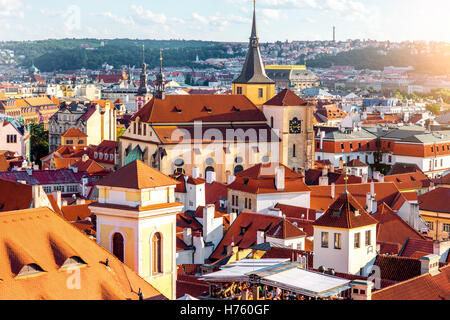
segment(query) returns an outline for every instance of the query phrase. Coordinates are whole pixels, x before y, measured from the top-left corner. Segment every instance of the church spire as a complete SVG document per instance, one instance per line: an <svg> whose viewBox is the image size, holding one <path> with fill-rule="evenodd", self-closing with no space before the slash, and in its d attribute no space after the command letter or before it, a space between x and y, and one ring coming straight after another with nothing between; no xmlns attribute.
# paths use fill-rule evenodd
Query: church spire
<svg viewBox="0 0 450 320"><path fill-rule="evenodd" d="M250 39L249 48L244 65L242 71L240 75L233 83L238 84L274 84L274 81L269 78L266 74L259 47L259 40L257 32L256 11L256 0L254 0L253 22L251 34Z"/></svg>
<svg viewBox="0 0 450 320"><path fill-rule="evenodd" d="M150 93L148 86L147 66L145 62L145 47L143 44L143 57L142 55L143 61L142 66L142 70L140 78L140 86L138 90L138 95L141 96L149 95Z"/></svg>
<svg viewBox="0 0 450 320"><path fill-rule="evenodd" d="M156 80L155 90L154 97L158 99L164 100L165 98L165 77L163 71L163 67L162 63L163 63L162 49L160 49L160 70Z"/></svg>

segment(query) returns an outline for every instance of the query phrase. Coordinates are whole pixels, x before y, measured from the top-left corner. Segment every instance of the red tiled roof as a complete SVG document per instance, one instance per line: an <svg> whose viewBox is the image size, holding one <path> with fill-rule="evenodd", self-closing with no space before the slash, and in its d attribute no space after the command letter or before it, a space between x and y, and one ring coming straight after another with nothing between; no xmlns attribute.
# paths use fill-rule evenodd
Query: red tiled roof
<svg viewBox="0 0 450 320"><path fill-rule="evenodd" d="M313 223L313 226L322 227L330 227L346 229L350 229L373 225L377 225L378 221L368 214L364 208L355 200L351 194L347 193L343 193L329 208L322 216ZM358 210L360 214L356 214Z"/></svg>
<svg viewBox="0 0 450 320"><path fill-rule="evenodd" d="M271 106L312 106L298 96L289 89L285 89L279 93L273 98L266 102L264 105Z"/></svg>
<svg viewBox="0 0 450 320"><path fill-rule="evenodd" d="M213 261L225 258L227 254L224 250L225 248L233 243L241 249L247 249L257 243L257 232L262 231L267 232L274 225L280 222L283 218L275 216L248 212L242 212L237 218L226 234L224 236L222 240L219 244L216 249L210 257ZM245 233L241 234L242 228L245 228Z"/></svg>
<svg viewBox="0 0 450 320"><path fill-rule="evenodd" d="M308 192L310 190L303 180L303 176L284 166L285 170L285 186L284 190L277 190L275 183L275 172L276 166L272 164L262 165L264 164L258 164L258 165L237 174L234 182L228 186L229 189L238 190L249 193L258 194L265 194L283 192Z"/></svg>
<svg viewBox="0 0 450 320"><path fill-rule="evenodd" d="M0 272L2 280L0 284L0 299L5 300L105 300L139 300L138 292L140 287L145 299L165 299L157 290L120 261L112 254L87 237L68 222L47 208L40 208L20 211L8 212L0 215L0 244L3 249L0 252ZM84 267L76 266L82 280L79 291L67 286L67 274L62 267L71 257L79 257L84 263ZM28 276L17 276L23 268L32 264L39 266L44 272ZM108 268L105 264L108 258Z"/></svg>
<svg viewBox="0 0 450 320"><path fill-rule="evenodd" d="M421 252L429 254L434 254L433 241L429 240L421 239L408 239L404 246L402 251L399 255L403 257L411 257L417 252Z"/></svg>
<svg viewBox="0 0 450 320"><path fill-rule="evenodd" d="M444 213L450 213L449 198L450 200L450 188L440 187L434 190L419 196L420 210L435 212Z"/></svg>
<svg viewBox="0 0 450 320"><path fill-rule="evenodd" d="M306 237L307 234L294 225L286 219L284 219L272 227L266 234L267 236L278 239L283 239L283 240L302 237Z"/></svg>
<svg viewBox="0 0 450 320"><path fill-rule="evenodd" d="M61 208L64 218L68 221L73 222L86 220L88 218L92 216L92 214L89 208L89 204L83 204L85 205L80 205L64 206Z"/></svg>
<svg viewBox="0 0 450 320"><path fill-rule="evenodd" d="M425 237L419 233L407 223L387 205L384 203L378 206L378 212L373 216L379 223L377 227L377 242L392 243L398 244L400 247L404 244L407 239L416 239L425 240Z"/></svg>
<svg viewBox="0 0 450 320"><path fill-rule="evenodd" d="M216 206L216 210L219 211L221 210L220 205L220 200L225 199L227 199L228 193L227 185L219 182L215 182L211 184L206 184L205 192L206 204L213 204Z"/></svg>
<svg viewBox="0 0 450 320"><path fill-rule="evenodd" d="M401 190L419 189L426 188L430 186L431 181L424 173L419 171L407 173L402 174L387 176L384 179L385 182L391 182L397 185L397 187Z"/></svg>
<svg viewBox="0 0 450 320"><path fill-rule="evenodd" d="M138 160L137 160L121 168L117 171L107 176L98 182L97 185L102 186L135 189L146 189L166 186L177 185L178 181L174 180L155 169Z"/></svg>
<svg viewBox="0 0 450 320"><path fill-rule="evenodd" d="M387 280L399 282L407 280L421 275L421 261L416 259L407 258L395 256L378 255L374 264L379 267L381 272L381 278Z"/></svg>
<svg viewBox="0 0 450 320"><path fill-rule="evenodd" d="M132 121L139 117L141 122L154 123L182 123L198 121L209 122L224 122L267 121L264 115L245 95L169 95L163 100L154 98L132 117Z"/></svg>
<svg viewBox="0 0 450 320"><path fill-rule="evenodd" d="M354 159L347 163L348 168L349 167L368 167L368 165L367 164L363 162L358 159Z"/></svg>
<svg viewBox="0 0 450 320"><path fill-rule="evenodd" d="M450 300L450 266L448 266L440 269L440 274L433 276L427 274L419 276L375 292L372 295L372 300L429 300Z"/></svg>
<svg viewBox="0 0 450 320"><path fill-rule="evenodd" d="M403 199L406 200L395 185L392 183L374 183L376 199L380 204L384 202L392 208ZM308 186L311 190L311 208L325 211L334 201L331 195L332 186ZM366 207L367 193L371 192L371 182L366 184L348 184L348 190L361 206ZM345 185L335 185L335 194L336 198L345 191Z"/></svg>
<svg viewBox="0 0 450 320"><path fill-rule="evenodd" d="M0 211L2 212L27 209L31 207L32 199L32 186L18 183L2 179L0 179Z"/></svg>
<svg viewBox="0 0 450 320"><path fill-rule="evenodd" d="M61 134L61 136L67 138L84 137L88 137L87 135L80 130L75 128L69 128L65 133Z"/></svg>
<svg viewBox="0 0 450 320"><path fill-rule="evenodd" d="M204 294L209 292L209 284L203 281L199 280L195 276L179 274L177 278L176 286L176 290L177 298L178 299L188 294L191 296L196 298L201 296Z"/></svg>

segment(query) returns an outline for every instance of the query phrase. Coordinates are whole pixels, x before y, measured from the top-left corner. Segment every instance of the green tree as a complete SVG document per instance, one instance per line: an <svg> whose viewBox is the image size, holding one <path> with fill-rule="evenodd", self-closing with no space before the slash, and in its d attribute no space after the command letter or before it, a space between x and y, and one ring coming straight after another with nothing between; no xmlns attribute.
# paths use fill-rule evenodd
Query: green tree
<svg viewBox="0 0 450 320"><path fill-rule="evenodd" d="M31 159L30 160L35 163L41 165L40 159L48 155L49 147L49 136L48 131L45 130L43 124L39 124L32 123L30 126L30 133L31 139L30 137L31 156L30 154Z"/></svg>
<svg viewBox="0 0 450 320"><path fill-rule="evenodd" d="M437 104L433 103L427 105L426 109L431 112L435 115L439 115L441 112L440 108Z"/></svg>

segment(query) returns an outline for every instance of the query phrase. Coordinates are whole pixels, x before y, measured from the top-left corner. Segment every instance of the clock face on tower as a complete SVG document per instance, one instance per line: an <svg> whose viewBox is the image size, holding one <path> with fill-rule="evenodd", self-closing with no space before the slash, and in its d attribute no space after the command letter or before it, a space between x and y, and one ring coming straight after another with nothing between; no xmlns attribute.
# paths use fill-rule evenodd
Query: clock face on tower
<svg viewBox="0 0 450 320"><path fill-rule="evenodd" d="M290 134L301 134L302 132L302 121L297 119L298 118L294 118L294 119L290 121L290 123L289 130Z"/></svg>

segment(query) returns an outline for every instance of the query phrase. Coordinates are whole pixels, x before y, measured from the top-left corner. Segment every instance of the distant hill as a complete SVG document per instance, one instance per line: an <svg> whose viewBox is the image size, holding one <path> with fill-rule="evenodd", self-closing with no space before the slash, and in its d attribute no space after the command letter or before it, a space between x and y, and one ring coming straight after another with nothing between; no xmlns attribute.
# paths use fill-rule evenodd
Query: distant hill
<svg viewBox="0 0 450 320"><path fill-rule="evenodd" d="M120 39L108 40L86 39L63 39L61 40L51 40L16 42L6 42L0 43L0 48L14 50L16 56L26 56L18 62L22 65L29 67L33 63L40 71L49 72L57 70L71 70L84 68L91 69L99 69L105 62L116 67L125 65L138 66L142 65L142 45L145 45L145 59L150 68L159 66L159 49L164 48L164 66L191 66L202 67L194 63L197 56L202 60L210 58L222 58L233 57L227 53L227 49L223 43L206 41L166 40L142 40Z"/></svg>
<svg viewBox="0 0 450 320"><path fill-rule="evenodd" d="M335 56L331 55L325 55L313 60L306 61L307 67L326 68L335 65L344 65L353 66L359 70L363 69L382 70L386 67L390 66L403 67L414 66L415 72L436 75L445 75L450 73L450 52L437 51L432 53L411 54L410 49L397 49L384 52L382 48L376 48L372 47L370 48L360 49L339 53Z"/></svg>

